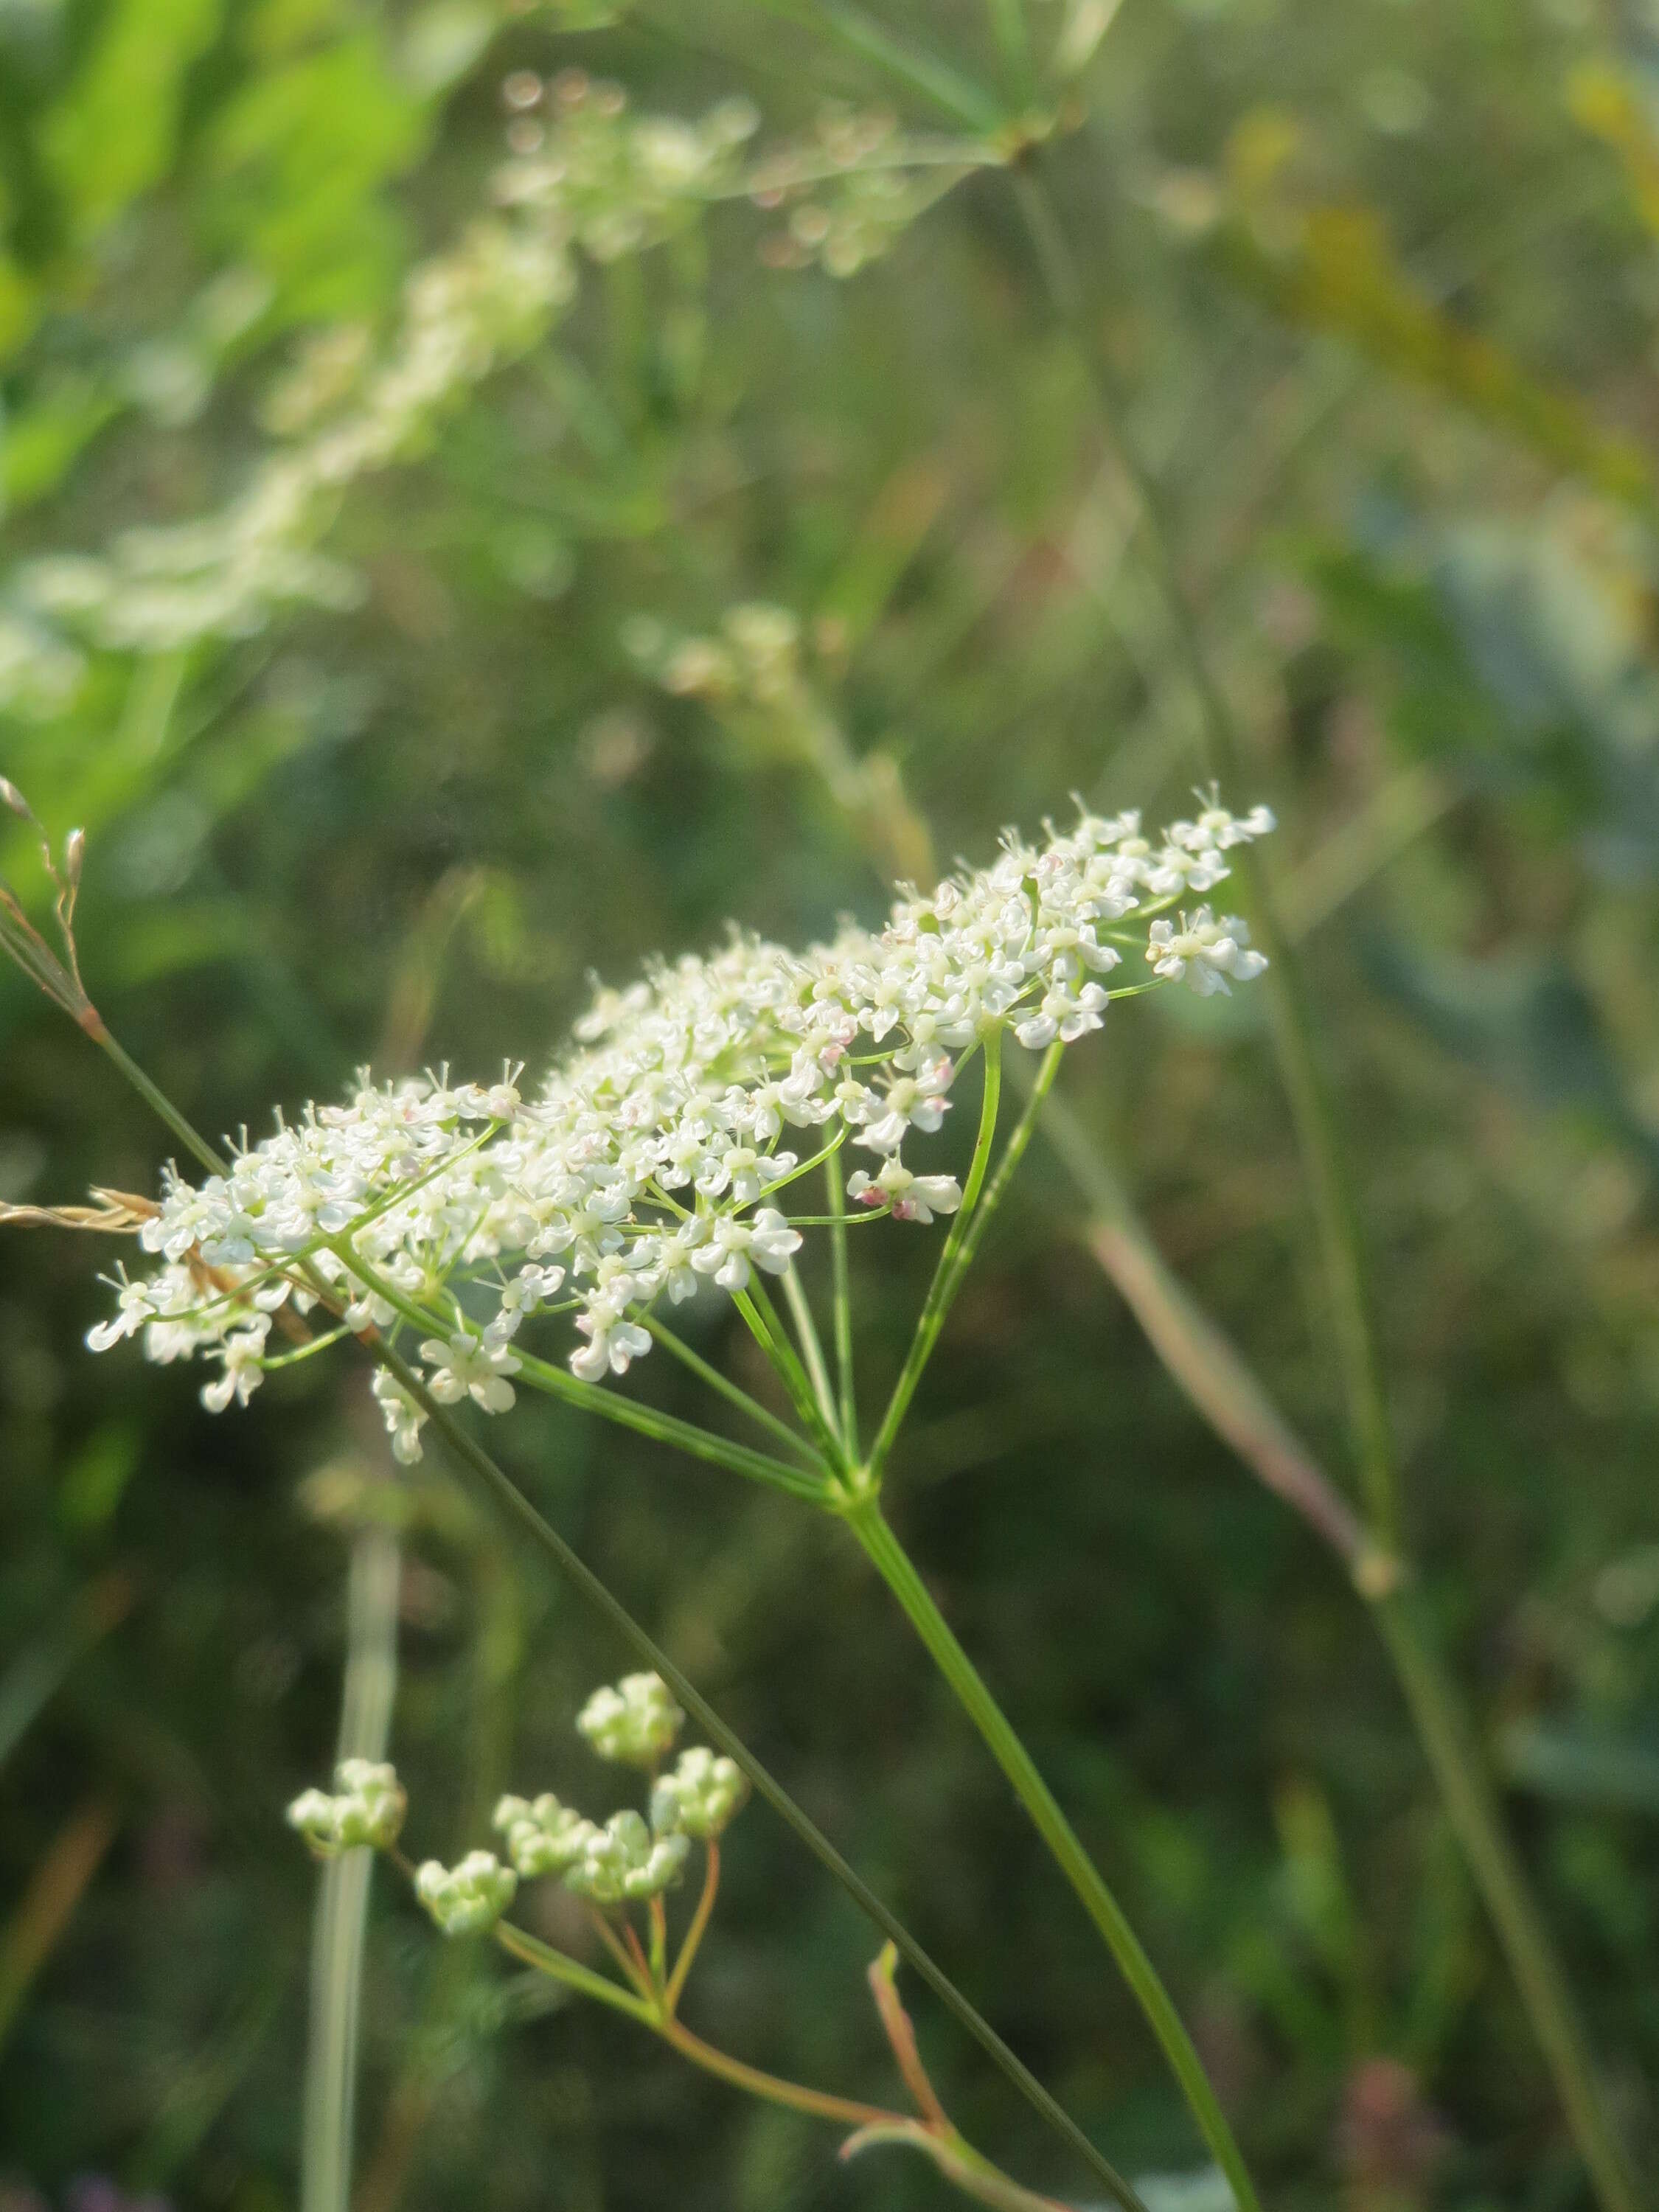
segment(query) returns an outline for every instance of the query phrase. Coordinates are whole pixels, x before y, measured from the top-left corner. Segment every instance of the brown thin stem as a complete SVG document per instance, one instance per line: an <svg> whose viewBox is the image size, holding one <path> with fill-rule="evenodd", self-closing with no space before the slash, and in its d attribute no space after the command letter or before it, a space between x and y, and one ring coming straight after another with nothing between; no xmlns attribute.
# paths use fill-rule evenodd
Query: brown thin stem
<svg viewBox="0 0 1659 2212"><path fill-rule="evenodd" d="M705 1877L701 1894L676 1962L665 1989L663 2000L665 2011L673 2016L712 1915L719 1890L720 1863L718 1843L711 1838L706 1845Z"/></svg>

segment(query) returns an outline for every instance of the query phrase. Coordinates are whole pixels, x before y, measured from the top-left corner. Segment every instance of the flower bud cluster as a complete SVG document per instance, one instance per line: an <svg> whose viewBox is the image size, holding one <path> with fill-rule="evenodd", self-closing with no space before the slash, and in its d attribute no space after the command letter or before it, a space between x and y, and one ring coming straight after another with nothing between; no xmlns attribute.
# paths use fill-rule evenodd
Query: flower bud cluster
<svg viewBox="0 0 1659 2212"><path fill-rule="evenodd" d="M503 1796L495 1808L491 1824L504 1835L508 1855L520 1876L526 1881L566 1872L585 1856L592 1824L548 1791L530 1801L512 1795Z"/></svg>
<svg viewBox="0 0 1659 2212"><path fill-rule="evenodd" d="M586 1824L580 1854L563 1874L566 1887L604 1907L646 1900L660 1894L679 1879L690 1847L690 1837L677 1831L654 1836L640 1813L629 1808L613 1814L602 1828Z"/></svg>
<svg viewBox="0 0 1659 2212"><path fill-rule="evenodd" d="M504 1913L515 1894L519 1877L511 1867L503 1867L492 1853L480 1850L469 1852L451 1869L434 1859L423 1863L416 1872L415 1887L417 1896L444 1934L460 1936L489 1930Z"/></svg>
<svg viewBox="0 0 1659 2212"><path fill-rule="evenodd" d="M212 1408L246 1400L264 1373L273 1315L325 1298L353 1329L414 1322L431 1395L497 1413L512 1406L521 1332L562 1312L572 1316L571 1371L596 1383L650 1351L653 1310L692 1297L702 1282L737 1295L760 1273L783 1275L804 1239L789 1214L790 1189L827 1152L847 1145L869 1159L847 1183L859 1206L925 1224L962 1203L955 1179L915 1165L915 1146L941 1128L961 1062L1000 1030L1031 1050L1072 1042L1101 1027L1121 946L1137 953L1154 979L1208 994L1253 978L1266 965L1238 918L1166 911L1225 879L1233 849L1273 827L1265 807L1237 818L1213 801L1152 840L1132 812L1109 820L1087 813L1036 845L1009 835L995 863L901 898L878 932L852 926L803 953L740 935L711 955L659 963L624 989L600 988L537 1096L525 1096L514 1069L494 1085L452 1084L445 1074L377 1086L365 1073L346 1104L309 1108L198 1186L173 1173L138 1241L161 1264L142 1281L116 1280L116 1312L89 1334L95 1350L139 1333L153 1360L205 1355L220 1368L203 1395ZM385 1376L376 1389L398 1456L418 1458L423 1409Z"/></svg>
<svg viewBox="0 0 1659 2212"><path fill-rule="evenodd" d="M733 1759L698 1745L682 1753L673 1772L659 1778L653 1788L651 1803L652 1826L659 1835L680 1834L704 1843L714 1839L725 1830L745 1802L750 1785Z"/></svg>
<svg viewBox="0 0 1659 2212"><path fill-rule="evenodd" d="M302 1792L288 1808L287 1819L319 1856L329 1857L353 1847L389 1848L398 1839L406 1809L406 1795L392 1765L351 1758L337 1766L333 1796L313 1788Z"/></svg>
<svg viewBox="0 0 1659 2212"><path fill-rule="evenodd" d="M660 1677L653 1673L636 1673L624 1677L616 1686L605 1686L592 1692L577 1718L577 1729L595 1753L605 1759L653 1770L672 1746L685 1719Z"/></svg>
<svg viewBox="0 0 1659 2212"><path fill-rule="evenodd" d="M449 1869L435 1860L422 1863L415 1877L416 1893L444 1933L465 1936L491 1928L510 1905L520 1881L558 1875L568 1888L607 1911L655 1898L678 1881L694 1841L709 1844L724 1831L746 1799L747 1784L733 1760L698 1746L683 1752L673 1772L656 1779L648 1820L629 1808L597 1825L549 1791L532 1798L505 1795L495 1806L491 1825L503 1837L507 1864L489 1850L472 1850ZM335 1795L308 1789L291 1803L286 1817L319 1856L328 1857L352 1846L392 1847L402 1829L407 1799L392 1765L356 1759L337 1766ZM652 1771L671 1748L684 1718L659 1675L638 1673L595 1692L579 1717L577 1728L600 1757Z"/></svg>

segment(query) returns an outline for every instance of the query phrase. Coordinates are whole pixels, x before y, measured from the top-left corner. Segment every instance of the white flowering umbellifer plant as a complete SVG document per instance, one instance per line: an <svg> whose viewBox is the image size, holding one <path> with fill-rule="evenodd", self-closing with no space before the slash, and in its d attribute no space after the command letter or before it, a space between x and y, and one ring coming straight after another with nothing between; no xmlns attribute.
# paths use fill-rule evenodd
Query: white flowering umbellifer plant
<svg viewBox="0 0 1659 2212"><path fill-rule="evenodd" d="M878 2015L915 2112L892 2111L810 2087L746 2063L692 2031L679 2016L682 1996L714 1911L720 1877L720 1838L744 1805L748 1788L735 1762L701 1745L682 1751L672 1772L658 1773L685 1719L660 1676L638 1673L595 1692L576 1724L601 1758L654 1774L648 1817L627 1806L599 1824L552 1795L502 1796L492 1817L506 1855L475 1847L450 1867L431 1858L414 1866L396 1848L407 1800L392 1767L355 1759L337 1768L335 1794L307 1789L289 1808L288 1820L322 1856L364 1845L392 1857L437 1928L448 1938L490 1937L506 1954L579 1995L625 2014L690 2062L746 2094L848 2129L842 2157L877 2146L908 2146L928 2156L943 2177L966 2197L1003 2212L1066 2212L994 2166L952 2124L921 2065L912 2026L896 1995L890 1943L872 1966L868 1978ZM580 1900L616 1972L600 1972L506 1919L521 1887L551 1877ZM674 1942L667 1902L697 1852L702 1876L696 1902Z"/></svg>
<svg viewBox="0 0 1659 2212"><path fill-rule="evenodd" d="M215 1411L247 1400L267 1369L297 1355L271 1348L274 1322L324 1302L346 1328L411 1340L433 1399L501 1414L514 1404L514 1382L558 1391L566 1379L529 1345L565 1328L568 1375L589 1386L623 1374L658 1341L686 1356L664 1317L708 1283L732 1297L782 1373L803 1426L785 1432L802 1467L785 1470L793 1488L878 1475L896 1423L884 1423L872 1464L832 1393L793 1265L809 1232L845 1237L843 1205L927 1226L981 1198L988 1146L976 1152L968 1187L920 1162L921 1142L939 1131L964 1064L984 1057L986 1115L994 1125L1002 1040L1045 1053L1044 1088L1060 1048L1101 1027L1109 999L1178 979L1206 994L1255 976L1265 964L1238 918L1164 910L1224 879L1230 848L1272 827L1264 808L1240 820L1212 803L1152 842L1133 815L1081 817L1038 846L1009 836L995 864L901 900L879 933L854 927L802 954L741 935L714 955L660 963L629 988L600 990L538 1096L525 1095L514 1070L490 1086L436 1079L361 1087L346 1105L310 1107L199 1184L173 1172L138 1242L162 1263L145 1279L118 1283L116 1313L90 1334L94 1350L138 1334L153 1360L203 1356L220 1370L202 1395ZM375 1383L398 1456L419 1457L423 1411L385 1370ZM781 1281L801 1339L797 1352L763 1285ZM1126 949L1151 974L1115 990ZM827 1169L829 1200L807 1197L807 1177ZM841 1154L861 1163L842 1182Z"/></svg>
<svg viewBox="0 0 1659 2212"><path fill-rule="evenodd" d="M1010 834L992 866L952 875L926 897L906 889L879 932L849 926L802 953L738 934L714 955L657 964L629 988L600 990L537 1094L526 1096L514 1067L492 1085L425 1079L360 1087L345 1105L313 1107L218 1158L112 1040L80 985L70 925L79 848L58 874L65 967L10 897L0 902L0 940L132 1080L212 1172L195 1184L170 1169L161 1201L123 1200L122 1220L160 1264L116 1283L116 1310L88 1339L100 1351L131 1335L158 1362L201 1356L218 1370L202 1394L215 1411L247 1400L270 1370L356 1335L377 1360L374 1385L398 1458L416 1460L431 1422L500 1495L525 1503L449 1410L508 1411L519 1386L539 1389L801 1498L842 1519L886 1583L996 1759L1130 1984L1243 2212L1259 2204L1231 2131L1170 1995L1018 1735L954 1636L881 1510L887 1462L933 1346L1068 1046L1101 1027L1110 999L1184 984L1205 996L1262 971L1243 922L1200 902L1227 878L1232 848L1273 829L1265 807L1236 817L1210 793L1195 815L1149 840L1134 814L1080 817L1037 845ZM860 1423L854 1381L850 1227L885 1216L945 1231L933 1278L896 1381L872 1434ZM793 1419L753 1398L678 1339L664 1316L708 1285L729 1297L777 1375ZM573 1841L593 1899L656 1890L678 1856L636 1814L592 1836L556 1820L543 1856ZM607 1386L659 1344L767 1434L762 1451ZM926 1159L965 1066L981 1062L977 1134L962 1180ZM667 1718L635 1683L592 1719L648 1769ZM482 1863L427 1877L434 1908L483 1925L505 1886ZM828 1243L834 1374L794 1261L811 1237ZM1041 1054L1024 1106L997 1152L1004 1047Z"/></svg>

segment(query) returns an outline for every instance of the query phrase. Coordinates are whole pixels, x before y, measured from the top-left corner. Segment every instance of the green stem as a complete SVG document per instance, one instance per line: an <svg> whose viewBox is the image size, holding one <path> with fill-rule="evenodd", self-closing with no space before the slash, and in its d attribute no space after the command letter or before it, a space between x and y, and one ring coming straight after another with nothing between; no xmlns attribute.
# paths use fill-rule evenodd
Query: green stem
<svg viewBox="0 0 1659 2212"><path fill-rule="evenodd" d="M313 1926L302 2109L301 2212L346 2212L351 2199L363 1957L374 1853L355 1850L336 1855L321 1870ZM336 1758L384 1759L395 1696L401 1546L392 1528L376 1526L362 1529L352 1543L347 1596L347 1653Z"/></svg>
<svg viewBox="0 0 1659 2212"><path fill-rule="evenodd" d="M510 1923L500 1921L494 1930L497 1944L511 1955L578 1992L647 2025L653 2024L653 2009L647 2001Z"/></svg>
<svg viewBox="0 0 1659 2212"><path fill-rule="evenodd" d="M796 1268L791 1263L782 1277L786 1297L819 1411L832 1431L836 1430L839 1417L836 1396L831 1386L817 1329Z"/></svg>
<svg viewBox="0 0 1659 2212"><path fill-rule="evenodd" d="M699 2038L676 2019L664 2016L656 2025L656 2032L677 2051L712 2075L749 2094L819 2118L854 2128L904 2123L904 2116L790 2081L739 2061Z"/></svg>
<svg viewBox="0 0 1659 2212"><path fill-rule="evenodd" d="M858 1435L845 1193L839 1154L832 1152L824 1161L831 1232L833 1331L837 1370L839 1419L843 1444L850 1460L858 1457Z"/></svg>
<svg viewBox="0 0 1659 2212"><path fill-rule="evenodd" d="M983 1087L980 1122L962 1202L949 1231L908 1349L866 1462L872 1480L877 1481L959 1288L973 1218L989 1165L1000 1105L1001 1066L1001 1030L994 1028L986 1034L983 1053Z"/></svg>
<svg viewBox="0 0 1659 2212"><path fill-rule="evenodd" d="M206 1141L139 1066L130 1057L94 1011L88 1010L80 1024L94 1042L108 1056L129 1083L191 1154L213 1175L224 1176L229 1172L228 1164Z"/></svg>
<svg viewBox="0 0 1659 2212"><path fill-rule="evenodd" d="M1232 2188L1239 2212L1261 2212L1258 2198L1234 2137L1177 2010L1115 1899L1099 1874L1020 1739L934 1603L919 1574L872 1498L850 1505L844 1515L861 1546L887 1584L1020 1799L1037 1831L1106 1942L1172 2068L1208 2148Z"/></svg>
<svg viewBox="0 0 1659 2212"><path fill-rule="evenodd" d="M642 1323L655 1340L712 1389L814 1466L818 1464L817 1455L804 1438L699 1354L654 1316L646 1316Z"/></svg>
<svg viewBox="0 0 1659 2212"><path fill-rule="evenodd" d="M1372 1600L1372 1607L1455 1832L1474 1872L1554 2078L1575 2137L1606 2212L1638 2212L1642 2199L1605 2106L1584 2030L1552 1939L1504 1828L1471 1728L1420 1620L1413 1595L1403 1590Z"/></svg>
<svg viewBox="0 0 1659 2212"><path fill-rule="evenodd" d="M1066 2212L1066 2209L1021 2187L967 2142L948 2123L929 2125L902 2114L812 2088L744 2063L696 2035L673 2015L674 1984L657 2001L635 1996L509 1923L499 1923L494 1933L500 1948L554 1979L634 2018L692 2064L746 2095L856 2131L842 2151L844 2155L880 2144L908 2145L931 2157L944 2176L965 2194L1000 2212ZM1131 2191L1127 2212L1146 2212Z"/></svg>
<svg viewBox="0 0 1659 2212"><path fill-rule="evenodd" d="M824 1416L812 1383L756 1273L751 1274L747 1289L732 1293L735 1304L782 1382L800 1418L828 1463L838 1470L844 1463L839 1437Z"/></svg>
<svg viewBox="0 0 1659 2212"><path fill-rule="evenodd" d="M1013 77L1019 99L1029 100L1034 92L1030 40L1022 0L987 0L987 9L1001 54Z"/></svg>
<svg viewBox="0 0 1659 2212"><path fill-rule="evenodd" d="M1490 1914L1499 1932L1580 2151L1606 2212L1636 2212L1637 2192L1541 1915L1505 1838L1474 1740L1457 1723L1450 1687L1425 1641L1413 1634L1400 1643L1399 1611L1384 1619L1384 1632L1417 1727ZM1353 1449L1366 1502L1371 1549L1386 1559L1401 1550L1396 1462L1358 1219L1293 949L1279 923L1259 863L1248 845L1237 857L1258 938L1270 961L1267 974L1274 1046L1310 1188ZM1182 577L1164 490L1127 433L1126 396L1088 327L1075 265L1048 193L1034 172L1036 155L1015 178L1017 192L1053 302L1094 383L1101 422L1138 496L1157 580L1200 706L1206 751L1213 774L1231 786L1237 782L1240 750L1232 713L1213 674Z"/></svg>
<svg viewBox="0 0 1659 2212"><path fill-rule="evenodd" d="M823 28L866 60L870 60L977 132L994 134L1005 120L996 101L933 53L899 42L880 24L841 0L821 0L809 9L796 0L762 0L772 12Z"/></svg>
<svg viewBox="0 0 1659 2212"><path fill-rule="evenodd" d="M663 1992L664 2008L671 2017L676 2011L687 1979L711 1917L719 1890L720 1862L718 1842L711 1838L705 1844L705 1876L702 1892L674 1966Z"/></svg>

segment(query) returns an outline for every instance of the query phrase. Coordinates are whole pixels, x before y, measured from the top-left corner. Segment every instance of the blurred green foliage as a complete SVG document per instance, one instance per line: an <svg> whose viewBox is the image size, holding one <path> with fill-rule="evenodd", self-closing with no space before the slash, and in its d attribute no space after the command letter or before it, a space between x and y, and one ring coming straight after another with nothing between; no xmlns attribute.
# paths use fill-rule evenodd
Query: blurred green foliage
<svg viewBox="0 0 1659 2212"><path fill-rule="evenodd" d="M1304 936L1374 1263L1394 1410L1436 1607L1577 1980L1622 2118L1651 2172L1659 2071L1659 20L1587 0L1028 0L1039 49L1085 64L1050 158L1093 325L1136 397L1134 423L1177 516L1183 559L1264 795L1286 825L1273 859ZM0 717L0 764L58 830L90 839L82 917L88 985L118 1033L209 1130L337 1090L362 1059L536 1065L592 969L624 979L648 951L697 945L730 916L788 939L879 909L868 851L899 825L898 779L945 857L1066 797L1178 810L1196 772L1195 714L1182 663L1139 559L1134 500L1109 458L1070 342L1053 325L1004 175L959 182L842 283L802 258L764 209L720 204L650 252L585 264L579 296L552 336L466 391L399 462L343 493L325 549L362 580L354 604L275 611L240 637L139 655L94 647L70 681ZM1040 1152L925 1385L893 1508L948 1612L1053 1777L1199 2030L1273 2203L1286 2210L1557 2212L1589 2202L1511 1989L1359 1608L1296 1525L1200 1426L1075 1239L1079 1208L1057 1164ZM55 2203L77 2172L107 2171L182 2208L264 2212L295 2201L313 1873L279 1810L334 1740L344 1626L344 1559L389 1482L362 1377L311 1364L210 1420L186 1378L78 1348L100 1306L94 1238L9 1232L0 1283L0 2181ZM34 622L19 580L43 556L99 551L135 525L188 521L231 498L273 441L263 398L318 324L393 328L400 285L489 205L513 71L580 69L686 118L736 93L763 117L761 147L810 134L825 101L888 106L919 131L960 131L842 10L712 0L516 12L480 0L10 0L0 9L0 614ZM1178 2174L1198 2162L1176 2097L1100 1955L979 1747L835 1533L539 1402L492 1433L537 1500L597 1562L1119 2162ZM526 1990L377 1885L371 1919L358 2201L400 2206L722 2209L942 2202L926 2170L838 2169L803 2124L742 2106L633 2034ZM1306 1204L1259 1007L1159 1000L1073 1057L1074 1107L1124 1161L1164 1248L1340 1467L1340 1415ZM402 1497L401 1664L394 1742L417 1850L479 1841L497 1790L556 1780L573 1710L621 1656L431 1468ZM886 2092L862 1978L868 1932L763 1815L740 1831L693 2002L738 2050L854 2092ZM0 1200L149 1188L166 1152L141 1111L52 1009L0 973ZM635 647L646 616L677 635L764 600L799 618L807 683L860 799L793 726L672 695ZM1054 2153L976 2056L919 2008L924 2046L953 2114L1012 2168L1064 2190ZM899 1346L930 1258L914 1231L877 1229L859 1249L864 1355L878 1369ZM884 36L936 55L1007 108L993 32L963 0L908 0ZM724 1319L700 1348L764 1387Z"/></svg>

